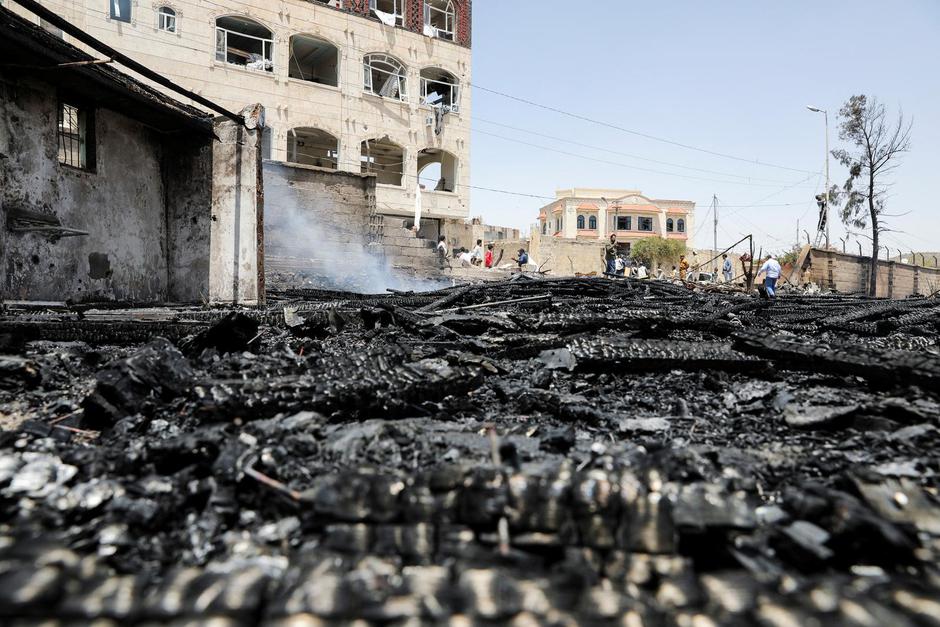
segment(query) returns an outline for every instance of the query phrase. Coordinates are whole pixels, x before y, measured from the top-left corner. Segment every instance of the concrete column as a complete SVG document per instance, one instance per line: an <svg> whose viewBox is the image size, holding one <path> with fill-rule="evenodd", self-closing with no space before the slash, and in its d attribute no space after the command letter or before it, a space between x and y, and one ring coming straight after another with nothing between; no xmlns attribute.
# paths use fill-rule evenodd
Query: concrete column
<svg viewBox="0 0 940 627"><path fill-rule="evenodd" d="M666 226L667 215L665 210L661 210L659 216L658 232L660 237L665 238L667 237Z"/></svg>
<svg viewBox="0 0 940 627"><path fill-rule="evenodd" d="M598 239L603 241L607 239L608 222L607 203L603 203L598 210Z"/></svg>
<svg viewBox="0 0 940 627"><path fill-rule="evenodd" d="M577 210L575 206L571 204L566 204L564 212L563 234L565 238L574 239L577 234L577 226L576 222L577 214Z"/></svg>
<svg viewBox="0 0 940 627"><path fill-rule="evenodd" d="M263 107L257 105L244 110L247 122L244 126L226 118L218 118L215 123L215 132L219 140L213 147L213 180L210 235L209 285L210 302L251 305L264 303L263 185L261 171L261 137L263 126Z"/></svg>

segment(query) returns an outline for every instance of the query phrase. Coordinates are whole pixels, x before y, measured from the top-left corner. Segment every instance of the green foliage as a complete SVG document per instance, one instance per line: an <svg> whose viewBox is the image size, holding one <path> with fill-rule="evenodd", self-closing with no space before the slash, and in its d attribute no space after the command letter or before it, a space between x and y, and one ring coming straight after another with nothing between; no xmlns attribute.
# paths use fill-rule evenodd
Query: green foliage
<svg viewBox="0 0 940 627"><path fill-rule="evenodd" d="M679 240L672 240L659 237L651 237L634 242L631 248L631 257L649 266L658 265L664 265L677 262L680 256L686 253L685 243Z"/></svg>
<svg viewBox="0 0 940 627"><path fill-rule="evenodd" d="M782 254L777 257L778 262L782 265L795 264L799 256L801 250L801 246L794 246L787 252Z"/></svg>

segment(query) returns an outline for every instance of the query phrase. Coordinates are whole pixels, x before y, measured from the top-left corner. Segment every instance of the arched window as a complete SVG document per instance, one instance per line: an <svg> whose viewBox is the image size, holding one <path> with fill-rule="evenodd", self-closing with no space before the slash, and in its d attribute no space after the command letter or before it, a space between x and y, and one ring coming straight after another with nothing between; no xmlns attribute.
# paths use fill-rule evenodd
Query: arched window
<svg viewBox="0 0 940 627"><path fill-rule="evenodd" d="M290 37L289 77L326 85L338 86L338 62L339 56L337 47L327 41L314 37L300 34Z"/></svg>
<svg viewBox="0 0 940 627"><path fill-rule="evenodd" d="M177 13L173 8L166 6L162 6L157 10L158 18L158 29L165 32L174 33L177 31Z"/></svg>
<svg viewBox="0 0 940 627"><path fill-rule="evenodd" d="M452 0L425 0L424 5L424 34L429 36L453 41L454 37L456 20L456 14Z"/></svg>
<svg viewBox="0 0 940 627"><path fill-rule="evenodd" d="M669 232L673 232L674 230L674 222L672 218L668 218L666 222L666 231Z"/></svg>
<svg viewBox="0 0 940 627"><path fill-rule="evenodd" d="M369 0L369 5L371 13L377 17L382 23L388 26L404 26L404 0Z"/></svg>
<svg viewBox="0 0 940 627"><path fill-rule="evenodd" d="M441 107L446 111L457 111L459 100L459 82L455 76L445 70L437 68L424 68L420 74L420 93L421 103L435 107Z"/></svg>
<svg viewBox="0 0 940 627"><path fill-rule="evenodd" d="M451 192L455 191L457 167L457 160L455 156L445 151L433 147L419 151L418 156L418 183L424 190Z"/></svg>
<svg viewBox="0 0 940 627"><path fill-rule="evenodd" d="M375 174L377 178L377 183L387 185L402 186L404 159L404 149L386 137L381 139L366 140L361 143L361 173L366 174Z"/></svg>
<svg viewBox="0 0 940 627"><path fill-rule="evenodd" d="M577 220L577 229L582 230L585 228L585 217L582 215L578 215Z"/></svg>
<svg viewBox="0 0 940 627"><path fill-rule="evenodd" d="M249 69L273 72L273 35L271 31L261 24L248 18L236 16L219 17L216 21L216 60L221 62L244 67Z"/></svg>
<svg viewBox="0 0 940 627"><path fill-rule="evenodd" d="M336 170L338 166L338 141L336 137L324 131L313 128L295 128L288 133L287 152L289 162Z"/></svg>
<svg viewBox="0 0 940 627"><path fill-rule="evenodd" d="M597 228L597 217L593 215L591 215L588 221L590 230L596 230Z"/></svg>
<svg viewBox="0 0 940 627"><path fill-rule="evenodd" d="M677 220L677 231L680 233L684 233L686 229L685 224L685 220L681 218Z"/></svg>
<svg viewBox="0 0 940 627"><path fill-rule="evenodd" d="M365 55L364 60L364 90L369 93L388 98L404 101L406 97L406 71L402 63L393 57L379 53Z"/></svg>
<svg viewBox="0 0 940 627"><path fill-rule="evenodd" d="M548 225L547 219L546 221L542 223L542 235L547 235Z"/></svg>

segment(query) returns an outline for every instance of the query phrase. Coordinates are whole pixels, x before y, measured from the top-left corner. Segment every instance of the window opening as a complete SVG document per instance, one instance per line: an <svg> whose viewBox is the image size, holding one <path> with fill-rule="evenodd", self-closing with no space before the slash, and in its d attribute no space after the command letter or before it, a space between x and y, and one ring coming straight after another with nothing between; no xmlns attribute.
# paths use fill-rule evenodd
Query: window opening
<svg viewBox="0 0 940 627"><path fill-rule="evenodd" d="M577 218L577 229L580 230L584 230L585 228L585 216L581 215L580 214Z"/></svg>
<svg viewBox="0 0 940 627"><path fill-rule="evenodd" d="M455 76L444 70L436 68L426 68L420 72L420 91L421 103L436 107L441 107L446 111L459 112L459 84Z"/></svg>
<svg viewBox="0 0 940 627"><path fill-rule="evenodd" d="M273 63L273 34L265 27L247 18L235 17L221 17L216 20L216 60L230 64L240 66L250 69L272 72L274 68Z"/></svg>
<svg viewBox="0 0 940 627"><path fill-rule="evenodd" d="M588 220L590 230L596 230L597 228L597 217L593 215L589 217L589 222Z"/></svg>
<svg viewBox="0 0 940 627"><path fill-rule="evenodd" d="M389 26L403 26L404 22L404 0L369 0L370 11L383 23Z"/></svg>
<svg viewBox="0 0 940 627"><path fill-rule="evenodd" d="M110 19L130 23L132 15L131 6L131 0L110 0Z"/></svg>
<svg viewBox="0 0 940 627"><path fill-rule="evenodd" d="M452 0L425 0L424 5L424 34L428 36L454 41L456 14Z"/></svg>
<svg viewBox="0 0 940 627"><path fill-rule="evenodd" d="M287 147L288 153L288 161L295 163L336 170L338 166L338 141L336 137L325 131L313 128L298 128L290 130Z"/></svg>
<svg viewBox="0 0 940 627"><path fill-rule="evenodd" d="M673 232L674 230L674 222L672 218L668 218L666 222L666 231L669 232Z"/></svg>
<svg viewBox="0 0 940 627"><path fill-rule="evenodd" d="M548 223L547 221L546 221L542 223L542 235L547 235Z"/></svg>
<svg viewBox="0 0 940 627"><path fill-rule="evenodd" d="M677 222L677 231L680 233L684 233L686 229L685 220L680 218Z"/></svg>
<svg viewBox="0 0 940 627"><path fill-rule="evenodd" d="M60 103L58 110L57 137L59 162L65 165L86 170L94 169L94 120L93 115L88 109L67 103Z"/></svg>
<svg viewBox="0 0 940 627"><path fill-rule="evenodd" d="M404 66L393 57L383 54L371 54L364 57L364 90L375 95L404 101L406 97L406 79Z"/></svg>
<svg viewBox="0 0 940 627"><path fill-rule="evenodd" d="M338 49L328 42L314 37L303 35L295 35L290 38L290 52L289 77L326 85L338 86Z"/></svg>
<svg viewBox="0 0 940 627"><path fill-rule="evenodd" d="M423 190L455 192L457 161L455 156L445 151L433 148L421 150L418 154L418 180Z"/></svg>
<svg viewBox="0 0 940 627"><path fill-rule="evenodd" d="M621 231L627 231L632 230L632 216L616 216L616 230Z"/></svg>
<svg viewBox="0 0 940 627"><path fill-rule="evenodd" d="M166 32L175 33L176 29L177 15L175 10L167 6L163 6L158 9L158 29Z"/></svg>
<svg viewBox="0 0 940 627"><path fill-rule="evenodd" d="M637 223L639 231L644 231L649 232L653 230L653 219L650 217L638 217Z"/></svg>
<svg viewBox="0 0 940 627"><path fill-rule="evenodd" d="M387 138L363 141L361 145L361 173L366 174L376 174L378 184L401 186L403 178L404 154L404 149Z"/></svg>

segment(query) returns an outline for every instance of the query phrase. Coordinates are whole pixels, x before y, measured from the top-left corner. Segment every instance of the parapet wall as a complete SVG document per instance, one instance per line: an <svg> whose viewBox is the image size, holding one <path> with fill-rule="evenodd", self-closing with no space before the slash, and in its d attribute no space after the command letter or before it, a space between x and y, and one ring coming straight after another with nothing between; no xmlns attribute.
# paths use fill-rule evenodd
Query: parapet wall
<svg viewBox="0 0 940 627"><path fill-rule="evenodd" d="M805 259L801 279L802 283L813 282L823 287L845 293L863 292L867 291L871 257L847 254L831 250L805 247L801 254L801 259ZM897 298L915 295L928 295L940 290L940 269L926 267L894 261L878 261L877 297Z"/></svg>

